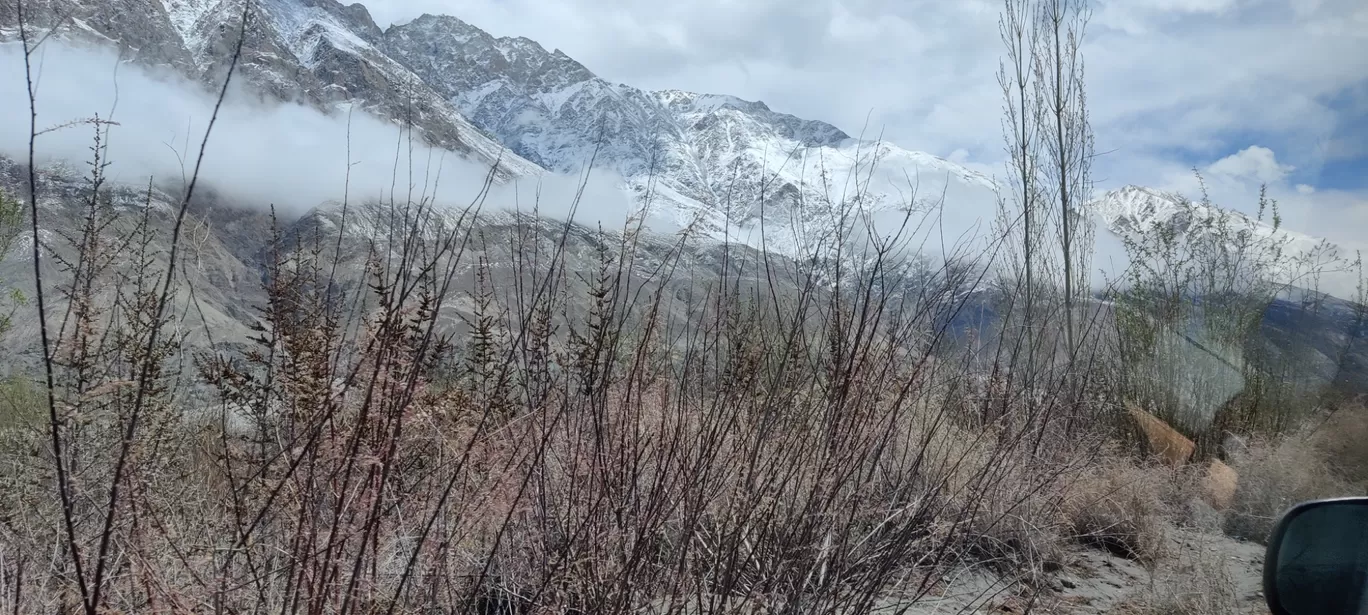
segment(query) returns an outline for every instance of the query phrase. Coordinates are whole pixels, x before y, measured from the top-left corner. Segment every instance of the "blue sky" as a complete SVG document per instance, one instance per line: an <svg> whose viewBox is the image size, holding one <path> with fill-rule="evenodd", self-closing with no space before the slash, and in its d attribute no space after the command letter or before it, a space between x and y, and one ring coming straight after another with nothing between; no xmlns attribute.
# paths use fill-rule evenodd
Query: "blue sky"
<svg viewBox="0 0 1368 615"><path fill-rule="evenodd" d="M1315 98L1313 102L1325 108L1326 124L1314 124L1266 127L1257 122L1237 123L1231 128L1210 134L1210 143L1185 144L1180 141L1174 145L1156 149L1157 154L1200 167L1252 144L1262 145L1277 153L1278 161L1290 167L1285 180L1290 184L1311 186L1323 190L1343 190L1368 191L1368 105L1367 82L1361 81L1336 92ZM1144 118L1140 123L1158 123L1164 121L1161 115Z"/></svg>
<svg viewBox="0 0 1368 615"><path fill-rule="evenodd" d="M1096 170L1102 189L1137 184L1192 193L1197 188L1191 169L1201 170L1218 204L1249 210L1262 182L1284 205L1289 227L1347 243L1364 241L1368 226L1368 3L1361 0L1092 0L1093 14L1085 48L1089 94L1100 159ZM936 153L989 173L1002 173L1001 94L994 78L1002 48L998 37L998 0L571 0L364 0L382 27L427 13L449 13L498 35L528 37L569 54L606 79L653 89L674 88L735 95L765 102L777 110L831 122L855 135L869 122L868 136L880 135L906 148Z"/></svg>
<svg viewBox="0 0 1368 615"><path fill-rule="evenodd" d="M1297 181L1310 183L1326 188L1335 188L1347 190L1368 190L1368 82L1361 82L1326 101L1337 112L1337 121L1333 137L1317 142L1308 156L1312 164L1319 163L1319 167L1311 166L1299 175Z"/></svg>

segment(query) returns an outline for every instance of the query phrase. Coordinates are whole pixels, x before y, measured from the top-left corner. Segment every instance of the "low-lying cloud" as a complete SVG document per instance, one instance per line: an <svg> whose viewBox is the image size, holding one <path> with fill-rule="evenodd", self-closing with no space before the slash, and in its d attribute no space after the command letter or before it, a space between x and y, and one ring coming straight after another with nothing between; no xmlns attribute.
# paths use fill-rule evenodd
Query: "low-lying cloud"
<svg viewBox="0 0 1368 615"><path fill-rule="evenodd" d="M298 214L327 201L341 199L348 184L351 199L408 197L412 177L412 195L433 195L439 204L463 207L477 198L490 168L454 153L425 147L415 134L412 149L401 127L358 110L348 113L345 107L329 114L299 104L263 102L245 86L231 88L211 135L199 178L238 204L256 207L274 205L287 214ZM145 184L149 178L176 187L192 172L204 132L213 113L215 97L203 84L121 60L113 49L75 45L51 39L34 58L39 131L96 116L119 123L108 130L108 177L117 182ZM26 160L29 130L23 59L18 43L0 44L0 121L0 155ZM582 178L547 173L496 187L486 201L488 207L531 209L538 194L540 214L566 218ZM620 226L633 207L617 176L597 171L589 176L576 221ZM78 124L40 135L35 149L39 163L90 160L94 129L90 124Z"/></svg>

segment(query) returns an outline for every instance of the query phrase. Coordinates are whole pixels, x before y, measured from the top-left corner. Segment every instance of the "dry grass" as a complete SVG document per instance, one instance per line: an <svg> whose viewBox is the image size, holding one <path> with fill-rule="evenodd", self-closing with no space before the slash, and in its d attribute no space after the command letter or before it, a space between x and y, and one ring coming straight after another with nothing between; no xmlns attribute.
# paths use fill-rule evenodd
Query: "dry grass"
<svg viewBox="0 0 1368 615"><path fill-rule="evenodd" d="M1074 536L1079 541L1149 565L1154 564L1167 554L1169 524L1172 513L1166 497L1174 471L1157 467L1138 467L1123 460L1108 460L1084 473L1072 486L1065 502L1064 511Z"/></svg>
<svg viewBox="0 0 1368 615"><path fill-rule="evenodd" d="M1302 436L1291 436L1276 442L1254 441L1242 458L1232 460L1232 464L1239 474L1239 482L1230 508L1226 514L1224 530L1233 537L1264 544L1278 517L1295 503L1314 499L1362 494L1352 486L1337 477L1321 454Z"/></svg>
<svg viewBox="0 0 1368 615"><path fill-rule="evenodd" d="M1167 562L1163 573L1125 602L1116 606L1112 611L1125 615L1228 615L1241 612L1242 605L1237 584L1225 562L1223 554L1211 552L1200 545L1179 555L1173 561Z"/></svg>
<svg viewBox="0 0 1368 615"><path fill-rule="evenodd" d="M1361 485L1368 484L1368 406L1360 402L1342 406L1332 415L1325 420L1318 422L1312 434L1311 441L1337 475L1349 482Z"/></svg>

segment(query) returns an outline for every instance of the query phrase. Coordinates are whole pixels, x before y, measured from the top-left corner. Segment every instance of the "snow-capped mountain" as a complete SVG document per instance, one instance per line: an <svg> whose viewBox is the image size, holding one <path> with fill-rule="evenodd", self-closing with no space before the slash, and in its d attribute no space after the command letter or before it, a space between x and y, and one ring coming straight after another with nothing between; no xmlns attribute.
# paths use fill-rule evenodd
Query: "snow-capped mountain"
<svg viewBox="0 0 1368 615"><path fill-rule="evenodd" d="M427 15L384 32L384 50L458 107L473 122L525 158L556 172L575 172L590 164L619 172L638 195L650 194L652 202L669 210L680 224L700 224L705 231L719 232L729 224L743 229L758 223L763 209L767 221L780 229L827 214L835 203L850 203L875 162L888 174L876 177L862 200L906 205L907 196L897 197L895 187L909 193L906 177L921 177L926 194L946 188L991 203L992 180L945 160L894 146L855 139L832 125L775 112L762 102L745 101L731 96L669 90L653 92L606 81L559 50L550 51L526 38L497 38L454 17Z"/></svg>
<svg viewBox="0 0 1368 615"><path fill-rule="evenodd" d="M377 45L384 35L361 4L345 6L333 0L253 0L238 78L248 82L264 99L305 104L326 112L337 112L341 103L360 103L359 107L381 118L397 123L411 120L430 144L458 152L484 164L499 161L503 178L539 173L541 168L516 156L470 123L446 98L425 86L423 80L387 56ZM244 0L43 0L26 2L26 16L31 25L44 28L60 22L62 38L117 44L123 57L147 66L169 68L208 86L221 82L238 35ZM11 39L18 33L13 10L0 13L0 38Z"/></svg>
<svg viewBox="0 0 1368 615"><path fill-rule="evenodd" d="M1169 227L1182 232L1195 232L1200 229L1216 233L1216 228L1224 224L1231 235L1247 233L1253 238L1281 244L1288 255L1306 254L1319 250L1335 250L1333 246L1320 239L1273 225L1270 220L1255 219L1237 211L1221 209L1211 204L1191 201L1181 195L1132 185L1102 194L1088 205L1105 228L1120 236L1136 237L1151 232L1157 227Z"/></svg>
<svg viewBox="0 0 1368 615"><path fill-rule="evenodd" d="M713 234L756 228L762 219L782 236L799 226L817 226L839 203L872 207L910 204L912 188L925 195L946 193L947 201L985 204L968 208L990 217L994 184L986 177L932 155L858 139L829 124L775 112L764 104L728 96L671 90L655 92L607 82L559 50L550 51L526 38L497 38L454 17L427 16L382 31L361 4L344 5L334 0L254 0L239 75L268 99L301 102L329 112L347 101L393 123L412 121L432 144L464 153L482 163L501 160L504 179L552 171L572 174L591 165L620 174L628 187L660 217ZM219 81L231 55L244 0L44 0L29 16L38 23L69 13L70 34L117 42L138 63L170 67L208 85Z"/></svg>
<svg viewBox="0 0 1368 615"><path fill-rule="evenodd" d="M851 206L884 213L942 199L956 229L986 228L994 216L997 193L994 180L938 156L857 138L827 123L776 112L763 103L725 95L666 90L653 92L604 80L560 50L549 50L527 38L498 38L455 17L429 15L381 30L362 4L343 5L335 0L253 0L240 75L267 99L300 102L330 113L349 102L383 119L416 126L430 144L453 150L486 165L499 160L502 179L582 171L590 166L616 172L658 219L759 245L760 226L771 250L812 241L805 233L828 233L834 216ZM244 0L41 0L30 3L29 19L40 24L68 14L68 36L117 43L128 57L145 64L172 68L207 85L219 82L230 56ZM1155 222L1180 221L1177 196L1131 187L1103 195L1092 207L1106 227L1118 233L1146 230ZM0 30L13 34L12 15L0 15ZM1248 220L1249 229L1265 235L1272 229ZM1314 239L1295 235L1297 245L1316 243Z"/></svg>
<svg viewBox="0 0 1368 615"><path fill-rule="evenodd" d="M1274 281L1297 288L1326 292L1345 298L1356 296L1359 283L1358 271L1353 264L1355 257L1339 245L1276 225L1271 207L1260 219L1235 210L1224 209L1205 201L1193 201L1178 194L1130 185L1101 195L1088 205L1101 224L1112 236L1153 248L1155 237L1170 237L1177 240L1177 258L1190 253L1193 238L1204 238L1224 244L1242 257L1226 265L1245 268L1265 281ZM1125 260L1126 253L1111 255Z"/></svg>

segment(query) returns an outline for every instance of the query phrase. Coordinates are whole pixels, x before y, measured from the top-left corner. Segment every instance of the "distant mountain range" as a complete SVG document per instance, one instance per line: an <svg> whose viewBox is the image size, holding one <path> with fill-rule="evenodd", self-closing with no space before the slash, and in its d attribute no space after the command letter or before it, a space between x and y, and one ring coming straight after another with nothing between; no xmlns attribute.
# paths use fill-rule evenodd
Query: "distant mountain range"
<svg viewBox="0 0 1368 615"><path fill-rule="evenodd" d="M548 50L529 38L497 38L455 17L426 15L401 25L380 29L362 4L344 5L334 0L255 0L239 74L267 99L302 103L329 113L351 103L386 121L415 124L430 144L451 150L482 164L498 163L503 180L548 172L573 173L591 165L621 174L628 190L650 204L658 219L759 245L757 228L764 222L768 249L782 250L808 240L802 232L823 233L840 205L857 205L868 210L913 206L913 189L923 200L940 198L963 219L991 221L998 196L993 179L935 155L853 137L833 125L773 111L765 104L725 95L666 90L653 92L604 80L560 50ZM243 0L41 0L30 3L30 20L43 24L68 14L67 36L120 45L125 55L144 65L168 67L207 86L220 80L236 36ZM1122 233L1148 228L1148 223L1175 210L1176 196L1130 186L1101 196L1093 205L1108 229ZM1268 226L1249 220L1249 227L1267 234ZM15 23L0 23L11 38Z"/></svg>
<svg viewBox="0 0 1368 615"><path fill-rule="evenodd" d="M851 135L833 125L773 111L764 102L674 90L648 91L603 79L569 56L525 38L497 38L455 17L429 15L382 30L362 4L344 5L334 0L254 0L238 75L266 100L299 103L330 114L352 105L393 124L412 123L430 145L453 151L479 164L496 165L500 181L551 173L576 173L591 165L621 174L626 188L670 224L783 252L811 240L804 232L824 233L843 204L868 211L893 210L943 198L949 214L990 223L999 197L993 179L941 157ZM29 0L29 20L41 26L66 16L64 38L120 47L124 57L146 66L168 68L208 88L221 81L237 35L243 0ZM254 212L230 213L210 207L199 211L218 220L205 228L213 266L201 271L204 283L220 292L207 318L221 320L228 338L242 339L257 292L265 219L258 202ZM1131 186L1102 195L1088 206L1106 228L1117 234L1145 233L1157 222L1182 226L1188 216L1215 213L1202 205L1184 209L1177 195ZM79 182L48 172L44 186L72 198ZM0 164L0 183L12 189L23 181L14 163ZM1238 215L1235 224L1260 236L1272 236L1272 226ZM13 39L16 33L13 11L0 12L0 38ZM1315 237L1286 233L1297 250L1319 244ZM320 204L305 220L329 219L333 205ZM48 226L75 222L59 215ZM160 193L154 201L168 205L171 199ZM756 230L765 224L763 245Z"/></svg>

